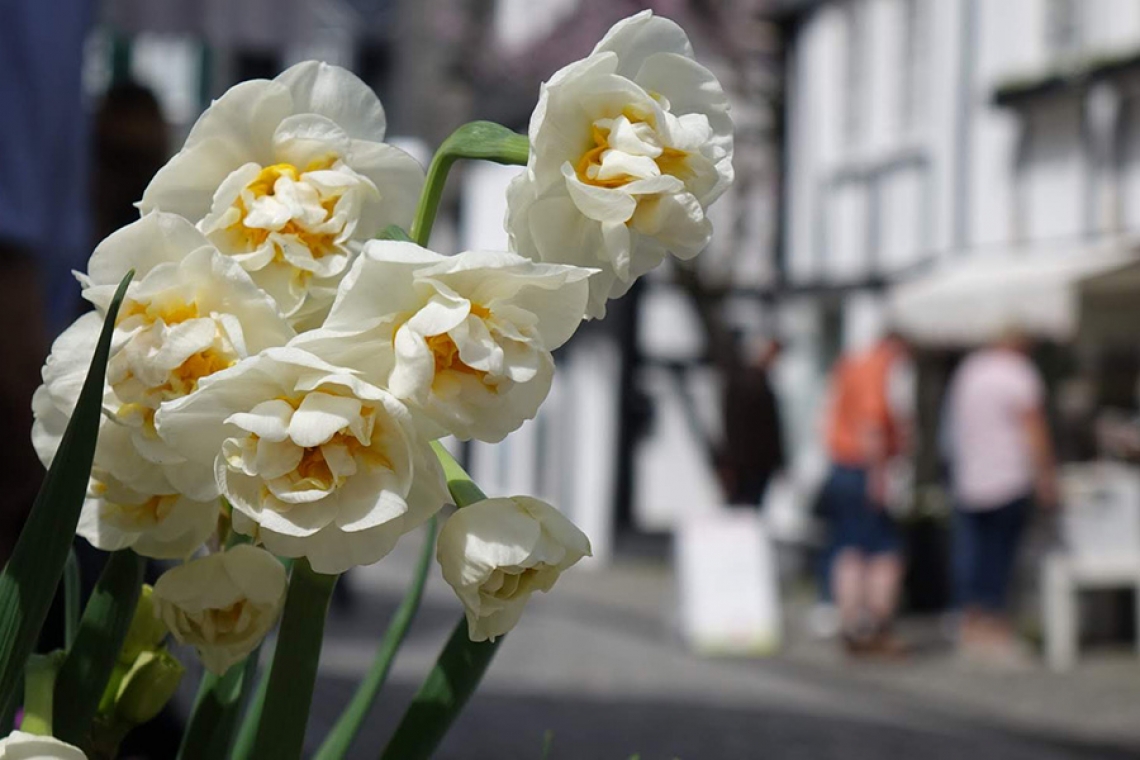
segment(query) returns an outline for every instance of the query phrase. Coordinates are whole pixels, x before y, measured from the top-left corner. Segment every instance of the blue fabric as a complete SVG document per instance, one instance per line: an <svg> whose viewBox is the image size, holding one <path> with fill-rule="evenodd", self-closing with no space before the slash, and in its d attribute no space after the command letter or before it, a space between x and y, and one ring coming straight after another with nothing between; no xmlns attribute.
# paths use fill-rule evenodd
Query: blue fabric
<svg viewBox="0 0 1140 760"><path fill-rule="evenodd" d="M999 614L1005 610L1009 583L1027 516L1031 507L1031 499L1027 496L1015 500L996 509L977 511L956 509L954 519L953 559L956 593L960 606L976 607Z"/></svg>
<svg viewBox="0 0 1140 760"><path fill-rule="evenodd" d="M885 509L871 504L867 494L867 473L865 469L833 465L826 488L826 508L833 521L834 529L833 547L836 552L846 549L855 549L867 555L873 555L898 552L900 548L899 532L894 521Z"/></svg>
<svg viewBox="0 0 1140 760"><path fill-rule="evenodd" d="M73 318L79 291L70 270L82 269L90 248L88 220L88 140L87 119L83 104L82 72L84 43L92 16L92 0L0 0L3 18L0 28L0 100L5 110L0 122L0 239L25 249L35 256L43 274L53 329L60 329Z"/></svg>

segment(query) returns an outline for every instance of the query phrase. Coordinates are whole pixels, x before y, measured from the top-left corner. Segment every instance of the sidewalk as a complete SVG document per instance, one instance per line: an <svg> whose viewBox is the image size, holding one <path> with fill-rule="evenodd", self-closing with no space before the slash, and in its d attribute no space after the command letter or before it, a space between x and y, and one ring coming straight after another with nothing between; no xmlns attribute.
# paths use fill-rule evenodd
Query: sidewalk
<svg viewBox="0 0 1140 760"><path fill-rule="evenodd" d="M553 731L552 760L625 760L638 751L643 760L787 760L887 760L922 756L924 760L1052 760L1132 758L1140 746L1140 666L1133 659L1094 653L1070 675L1056 676L1040 671L1012 677L963 671L948 652L935 650L898 666L850 665L831 644L807 638L794 605L790 612L790 642L783 653L771 659L702 659L686 651L677 635L675 589L671 570L665 562L639 560L597 570L577 569L565 575L549 596L537 595L518 628L505 641L480 689L436 756L442 760L509 760L540 757L544 732ZM398 602L416 551L417 540L403 541L394 556L350 578L356 603L330 620L310 729L310 748L315 747L368 666L387 619ZM435 570L420 613L354 758L373 758L462 612Z"/></svg>

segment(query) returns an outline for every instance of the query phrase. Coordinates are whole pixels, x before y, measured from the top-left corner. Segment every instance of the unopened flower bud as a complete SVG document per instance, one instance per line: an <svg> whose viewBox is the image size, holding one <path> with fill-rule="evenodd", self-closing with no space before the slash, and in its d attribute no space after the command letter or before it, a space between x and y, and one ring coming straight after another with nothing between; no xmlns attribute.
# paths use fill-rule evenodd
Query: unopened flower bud
<svg viewBox="0 0 1140 760"><path fill-rule="evenodd" d="M120 683L114 709L115 720L136 726L148 722L158 714L174 695L184 672L183 665L164 648L153 651L145 651L139 654L133 666Z"/></svg>

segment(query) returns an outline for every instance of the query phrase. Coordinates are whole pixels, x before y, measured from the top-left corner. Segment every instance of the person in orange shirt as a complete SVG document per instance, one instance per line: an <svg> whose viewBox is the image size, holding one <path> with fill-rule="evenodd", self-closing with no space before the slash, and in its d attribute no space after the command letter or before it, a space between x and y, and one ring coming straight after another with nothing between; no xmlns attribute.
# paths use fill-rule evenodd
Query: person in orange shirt
<svg viewBox="0 0 1140 760"><path fill-rule="evenodd" d="M902 654L903 647L890 631L902 577L901 544L897 527L887 510L888 470L895 459L907 454L914 383L907 344L899 335L890 333L866 352L843 357L834 368L827 426L827 446L832 465L825 492L826 508L832 519L835 558L831 570L831 589L839 609L844 642L850 654Z"/></svg>

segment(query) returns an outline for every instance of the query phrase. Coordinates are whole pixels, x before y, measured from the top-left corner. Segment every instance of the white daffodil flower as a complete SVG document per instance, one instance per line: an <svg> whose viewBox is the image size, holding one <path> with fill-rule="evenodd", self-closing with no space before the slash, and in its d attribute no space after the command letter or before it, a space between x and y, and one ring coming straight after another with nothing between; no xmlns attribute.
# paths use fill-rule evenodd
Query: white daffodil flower
<svg viewBox="0 0 1140 760"><path fill-rule="evenodd" d="M36 735L20 731L14 731L6 737L0 740L0 760L86 760L86 755L78 748L49 736Z"/></svg>
<svg viewBox="0 0 1140 760"><path fill-rule="evenodd" d="M165 474L169 468L158 467L142 458L130 443L131 429L106 419L101 426L94 464L76 532L96 548L107 552L130 548L140 555L158 559L185 560L206 542L216 529L219 513L219 500L196 501L183 496L169 481Z"/></svg>
<svg viewBox="0 0 1140 760"><path fill-rule="evenodd" d="M616 24L588 57L564 67L542 86L540 98L529 125L530 153L526 172L515 178L508 189L508 229L514 250L536 260L600 268L602 273L590 280L589 318L604 317L606 300L624 294L633 281L658 265L669 252L685 260L699 253L708 243L713 229L704 211L732 182L733 129L726 96L714 75L695 61L687 35L673 22L644 11Z"/></svg>
<svg viewBox="0 0 1140 760"><path fill-rule="evenodd" d="M581 321L588 291L587 281L593 270L561 265L541 264L513 254L497 252L467 252L445 257L407 242L371 241L346 278L324 328L299 336L293 343L337 365L358 369L367 381L386 388L435 423L427 432L434 437L449 433L461 438L497 442L534 416L549 390L553 373L552 351L569 339Z"/></svg>
<svg viewBox="0 0 1140 760"><path fill-rule="evenodd" d="M256 648L275 624L282 610L287 586L285 569L277 559L263 549L242 544L223 552L195 559L165 572L155 583L152 598L156 613L179 643L193 645L206 668L219 676Z"/></svg>
<svg viewBox="0 0 1140 760"><path fill-rule="evenodd" d="M234 528L254 536L276 555L307 558L316 573L340 573L353 566L374 563L387 554L401 536L429 519L448 499L442 470L427 441L421 437L406 407L388 392L362 380L349 370L333 366L302 350L287 347L268 350L202 381L196 393L163 406L156 417L160 435L193 462L214 465L216 484L234 507Z"/></svg>
<svg viewBox="0 0 1140 760"><path fill-rule="evenodd" d="M375 236L388 224L410 225L424 177L423 168L405 152L383 143L387 122L379 99L360 79L342 68L311 61L291 67L273 80L251 80L234 86L208 108L193 127L182 150L153 178L139 205L144 213L156 209L176 213L194 222L218 249L235 259L277 302L296 327L310 327L318 324L335 296L336 286L362 242Z"/></svg>
<svg viewBox="0 0 1140 760"><path fill-rule="evenodd" d="M104 402L106 413L114 422L132 429L131 444L145 460L163 468L170 483L180 492L199 502L216 498L211 471L194 468L157 436L153 416L161 404L193 392L199 380L267 347L282 345L295 335L277 310L274 301L255 285L240 265L217 252L189 222L175 215L155 212L111 235L98 246L90 260L88 274L78 276L85 287L82 295L104 312L121 278L132 268L137 271L118 314L107 375L109 393ZM49 429L62 436L63 425L48 423L48 400L69 418L88 367L102 320L86 315L57 340L44 371L46 391L35 406L45 421L38 429L44 448L51 445L45 434ZM115 471L116 478L134 488L134 476Z"/></svg>
<svg viewBox="0 0 1140 760"><path fill-rule="evenodd" d="M552 506L531 497L517 496L484 500L461 508L446 521L439 535L437 553L443 576L464 605L471 641L493 640L512 629L519 619L533 591L549 591L563 571L591 553L589 540L573 523Z"/></svg>

